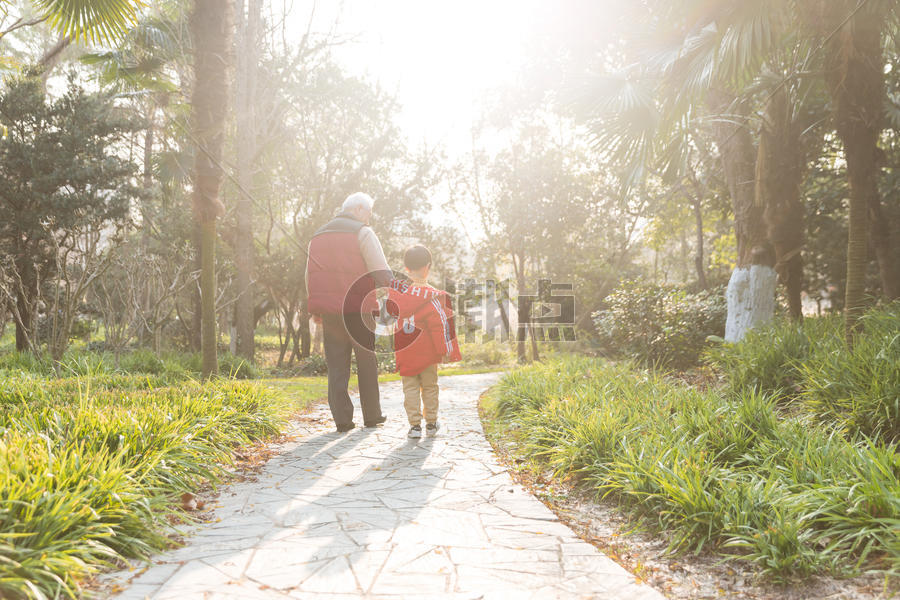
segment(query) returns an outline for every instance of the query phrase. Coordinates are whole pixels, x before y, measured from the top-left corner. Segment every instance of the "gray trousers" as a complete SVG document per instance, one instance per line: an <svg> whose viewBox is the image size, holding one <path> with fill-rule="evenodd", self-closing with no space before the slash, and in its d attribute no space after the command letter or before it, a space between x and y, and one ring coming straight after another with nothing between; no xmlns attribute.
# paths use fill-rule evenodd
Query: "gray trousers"
<svg viewBox="0 0 900 600"><path fill-rule="evenodd" d="M375 348L374 319L370 315L352 314L342 315L323 315L323 342L328 375L328 402L336 426L347 425L353 422L354 409L349 395L348 388L351 371L351 354L355 353L357 366L358 385L364 424L373 423L381 417L380 394L378 386L378 375ZM368 328L364 322L367 317L373 321Z"/></svg>

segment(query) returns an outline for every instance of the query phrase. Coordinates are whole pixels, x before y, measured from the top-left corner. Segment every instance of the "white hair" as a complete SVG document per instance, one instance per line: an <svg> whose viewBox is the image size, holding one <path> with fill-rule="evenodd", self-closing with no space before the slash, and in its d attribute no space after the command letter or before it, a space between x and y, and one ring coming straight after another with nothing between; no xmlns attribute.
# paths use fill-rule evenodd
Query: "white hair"
<svg viewBox="0 0 900 600"><path fill-rule="evenodd" d="M347 197L344 201L341 208L341 212L349 212L357 208L364 208L371 213L373 209L374 199L366 193L360 192L356 192Z"/></svg>

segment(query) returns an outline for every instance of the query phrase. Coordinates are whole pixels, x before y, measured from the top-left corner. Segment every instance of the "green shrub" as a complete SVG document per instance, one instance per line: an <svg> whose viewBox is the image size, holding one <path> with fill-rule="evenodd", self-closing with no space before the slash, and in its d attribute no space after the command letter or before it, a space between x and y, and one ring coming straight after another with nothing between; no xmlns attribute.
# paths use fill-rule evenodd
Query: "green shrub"
<svg viewBox="0 0 900 600"><path fill-rule="evenodd" d="M395 355L392 351L382 349L377 350L376 359L379 373L391 373L396 371L396 362ZM356 368L355 361L355 355L354 358L354 373Z"/></svg>
<svg viewBox="0 0 900 600"><path fill-rule="evenodd" d="M887 441L900 441L900 309L900 303L873 310L864 316L852 352L843 337L843 323L839 317L807 318L799 325L780 320L770 326L749 332L743 341L737 344L724 344L708 351L708 359L722 374L733 394L752 388L785 399L798 399L801 403L800 408L809 412L825 423L836 425L850 435L881 436Z"/></svg>
<svg viewBox="0 0 900 600"><path fill-rule="evenodd" d="M513 350L509 344L494 340L481 343L476 342L460 343L461 365L466 367L507 366L515 363L515 355Z"/></svg>
<svg viewBox="0 0 900 600"><path fill-rule="evenodd" d="M218 360L219 374L224 377L228 377L236 379L251 379L260 377L259 370L250 362L245 359L233 355L227 352L219 353Z"/></svg>
<svg viewBox="0 0 900 600"><path fill-rule="evenodd" d="M299 374L308 376L317 375L323 375L327 374L327 366L324 355L314 354L300 361L299 366Z"/></svg>
<svg viewBox="0 0 900 600"><path fill-rule="evenodd" d="M308 377L327 374L327 367L324 355L320 354L312 354L293 363L285 363L280 366L275 366L268 369L267 373L272 376L279 377ZM355 371L355 360L352 360L352 366Z"/></svg>
<svg viewBox="0 0 900 600"><path fill-rule="evenodd" d="M166 355L167 362L171 365L178 365L178 367L192 373L200 373L202 368L202 358L200 352L174 353L175 352Z"/></svg>
<svg viewBox="0 0 900 600"><path fill-rule="evenodd" d="M166 363L152 351L145 349L139 349L122 356L119 363L120 369L126 372L133 373L138 373L159 374L166 371Z"/></svg>
<svg viewBox="0 0 900 600"><path fill-rule="evenodd" d="M163 365L162 373L174 381L183 379L198 378L200 371L192 368L193 364L187 364L188 362L185 357L188 356L193 360L194 355L174 354L164 354L161 358Z"/></svg>
<svg viewBox="0 0 900 600"><path fill-rule="evenodd" d="M818 338L810 355L806 360L797 361L801 379L801 396L805 406L825 421L837 423L852 434L859 433L868 436L879 436L888 441L900 442L900 302L891 307L870 312L861 319L861 330L854 340L852 352L837 334L829 339Z"/></svg>
<svg viewBox="0 0 900 600"><path fill-rule="evenodd" d="M806 358L814 345L840 335L841 321L836 317L825 317L818 319L806 319L801 326L782 319L775 320L772 325L749 331L739 344L724 344L710 348L706 354L706 360L722 372L730 388L736 392L746 389L752 389L786 398L795 397L799 391L801 375L798 371L798 363Z"/></svg>
<svg viewBox="0 0 900 600"><path fill-rule="evenodd" d="M94 378L76 377L55 380L27 377L0 382L0 597L80 597L79 585L100 568L126 558L146 556L169 545L170 521L179 493L196 490L201 483L220 481L235 445L246 444L276 434L282 426L281 416L289 410L283 397L258 385L225 380L206 383L184 382L178 387L156 387L163 376L105 374Z"/></svg>
<svg viewBox="0 0 900 600"><path fill-rule="evenodd" d="M0 353L0 373L6 372L7 376L14 376L18 373L23 373L49 375L53 373L52 365L49 360L44 360L30 352L25 352L11 351L6 353Z"/></svg>
<svg viewBox="0 0 900 600"><path fill-rule="evenodd" d="M23 373L29 373L44 376L51 376L57 373L63 377L80 376L89 376L94 377L115 372L160 376L172 382L187 379L199 378L201 370L201 358L199 353L169 352L159 356L147 349L139 349L121 354L117 369L114 354L106 352L70 349L54 369L54 363L47 357L37 357L31 353L8 352L0 355L0 372L14 377ZM218 354L220 376L227 378L242 379L251 379L260 377L260 370L252 364L227 352L222 352Z"/></svg>
<svg viewBox="0 0 900 600"><path fill-rule="evenodd" d="M751 389L739 395L676 386L657 375L630 366L581 357L570 357L517 369L503 378L487 407L516 443L515 450L564 476L576 475L599 495L611 496L639 517L668 533L672 550L693 551L708 550L733 559L752 561L767 575L778 581L821 571L841 575L867 570L897 574L900 566L900 460L895 447L868 440L852 441L801 413L778 417L775 396Z"/></svg>
<svg viewBox="0 0 900 600"><path fill-rule="evenodd" d="M723 336L727 311L723 289L717 288L692 294L679 287L647 285L636 281L626 281L605 299L606 308L593 314L600 345L609 355L630 357L644 364L652 364L670 368L688 368L697 364L710 336Z"/></svg>
<svg viewBox="0 0 900 600"><path fill-rule="evenodd" d="M0 553L0 597L78 597L78 582L93 572L99 565L111 564L119 557L147 556L154 548L166 547L160 518L165 512L162 496L148 497L144 489L134 480L120 455L106 450L90 452L80 443L62 446L49 453L44 439L16 432L4 435L0 442Z"/></svg>

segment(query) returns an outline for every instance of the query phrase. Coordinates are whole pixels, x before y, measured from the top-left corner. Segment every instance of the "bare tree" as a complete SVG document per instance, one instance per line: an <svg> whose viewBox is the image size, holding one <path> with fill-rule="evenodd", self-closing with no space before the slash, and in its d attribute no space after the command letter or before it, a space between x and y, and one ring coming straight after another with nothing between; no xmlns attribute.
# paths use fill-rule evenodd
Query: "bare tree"
<svg viewBox="0 0 900 600"><path fill-rule="evenodd" d="M33 303L44 308L44 327L23 328L27 346L35 355L39 354L38 349L45 343L56 370L69 345L73 324L80 314L86 312L86 296L111 265L113 257L121 240L121 228L99 229L86 225L65 232L48 234L45 238L52 246L55 258L55 267L45 278L38 268L37 293ZM24 319L14 299L22 294L23 276L17 269L15 261L0 262L0 291L6 304L12 307L14 317L19 321Z"/></svg>

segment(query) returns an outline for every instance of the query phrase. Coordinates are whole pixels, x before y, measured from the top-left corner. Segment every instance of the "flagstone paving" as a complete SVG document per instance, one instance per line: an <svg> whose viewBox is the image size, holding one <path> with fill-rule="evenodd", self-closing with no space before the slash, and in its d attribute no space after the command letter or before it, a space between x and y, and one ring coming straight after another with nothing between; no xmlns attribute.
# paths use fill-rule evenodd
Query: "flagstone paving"
<svg viewBox="0 0 900 600"><path fill-rule="evenodd" d="M118 600L248 599L286 599L527 598L662 599L661 595L635 578L588 543L581 540L545 506L512 480L504 467L499 464L483 434L476 406L480 393L498 380L496 374L450 376L441 379L440 430L435 436L408 440L399 381L382 385L382 403L388 421L381 427L336 434L326 405L315 408L311 418L293 424L292 441L282 444L256 480L223 488L215 509L215 522L200 525L187 532L187 546L159 556L140 574L121 572L111 578L112 585L128 587L114 596Z"/></svg>

